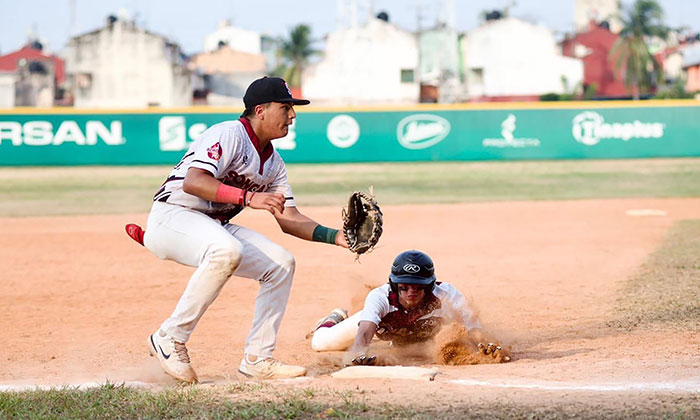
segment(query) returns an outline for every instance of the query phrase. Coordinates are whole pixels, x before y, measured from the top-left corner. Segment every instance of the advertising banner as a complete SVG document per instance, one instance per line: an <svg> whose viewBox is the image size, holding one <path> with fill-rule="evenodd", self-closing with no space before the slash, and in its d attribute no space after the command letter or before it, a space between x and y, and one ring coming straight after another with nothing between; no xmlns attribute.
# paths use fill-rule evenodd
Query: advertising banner
<svg viewBox="0 0 700 420"><path fill-rule="evenodd" d="M301 107L289 135L272 143L288 163L306 163L465 160L627 158L700 156L700 105L692 101L676 106L651 101L643 106L579 103L560 106L492 104L488 107L468 106L441 106L394 110L306 111ZM0 165L98 165L175 164L193 140L207 128L221 121L238 118L240 110L209 112L194 108L181 112L70 113L46 111L7 111L0 114Z"/></svg>

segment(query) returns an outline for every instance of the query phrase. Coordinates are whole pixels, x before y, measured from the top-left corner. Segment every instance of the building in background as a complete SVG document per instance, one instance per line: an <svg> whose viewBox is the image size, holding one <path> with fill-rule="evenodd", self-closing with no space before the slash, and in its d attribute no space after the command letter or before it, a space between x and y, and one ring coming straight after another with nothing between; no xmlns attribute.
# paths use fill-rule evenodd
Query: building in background
<svg viewBox="0 0 700 420"><path fill-rule="evenodd" d="M260 40L261 46L261 52L265 59L265 72L268 74L276 73L280 68L282 64L281 49L281 43L278 38L267 35L262 35Z"/></svg>
<svg viewBox="0 0 700 420"><path fill-rule="evenodd" d="M583 64L580 59L562 56L551 29L514 18L496 16L462 37L461 45L468 96L471 101L493 101L538 100L541 95L552 93L559 94L572 93L583 81Z"/></svg>
<svg viewBox="0 0 700 420"><path fill-rule="evenodd" d="M419 57L418 43L415 35L396 26L388 21L388 17L382 19L372 16L362 25L355 24L328 34L324 55L320 61L312 64L305 70L302 81L304 96L310 99L316 104L354 105L363 104L406 104L418 102L420 86L417 74Z"/></svg>
<svg viewBox="0 0 700 420"><path fill-rule="evenodd" d="M684 58L682 52L684 50L685 46L677 44L672 46L668 46L654 53L654 57L661 66L663 72L662 83L660 87L673 85L677 79L683 75Z"/></svg>
<svg viewBox="0 0 700 420"><path fill-rule="evenodd" d="M621 4L621 0L574 0L574 29L575 33L587 31L591 20L598 24L605 22L603 26L606 26L615 34L619 33L622 28L622 25L619 19Z"/></svg>
<svg viewBox="0 0 700 420"><path fill-rule="evenodd" d="M204 42L204 52L207 53L217 51L223 45L228 45L232 50L257 55L261 54L261 36L256 32L231 26L229 20L224 20L220 22L218 30L206 36Z"/></svg>
<svg viewBox="0 0 700 420"><path fill-rule="evenodd" d="M683 69L686 75L686 83L685 88L686 92L695 93L696 99L700 99L700 43L696 43L683 50Z"/></svg>
<svg viewBox="0 0 700 420"><path fill-rule="evenodd" d="M0 70L0 109L7 108L11 108L15 107L15 76L14 72L11 72Z"/></svg>
<svg viewBox="0 0 700 420"><path fill-rule="evenodd" d="M439 0L435 6L437 13L435 24L433 27L424 30L419 26L417 34L419 46L419 70L418 75L420 83L420 102L428 102L451 103L463 101L466 97L462 82L463 76L460 66L460 60L459 35L456 30L456 16L454 0ZM421 10L419 8L417 12L420 17Z"/></svg>
<svg viewBox="0 0 700 420"><path fill-rule="evenodd" d="M96 108L115 107L137 107L158 106L165 107L188 106L192 101L192 90L190 73L185 64L185 58L179 46L162 36L138 27L133 19L124 12L117 16L110 16L103 28L73 37L68 41L65 51L66 69L69 83L73 93L75 106Z"/></svg>
<svg viewBox="0 0 700 420"><path fill-rule="evenodd" d="M63 92L62 87L65 80L65 65L64 60L56 56L44 53L41 43L31 40L27 45L16 51L0 57L0 108L11 108L17 106L26 106L49 107L61 102L63 98Z"/></svg>
<svg viewBox="0 0 700 420"><path fill-rule="evenodd" d="M226 44L222 44L217 50L194 55L188 63L189 68L203 78L203 87L206 91L206 105L216 105L241 106L243 96L248 85L253 81L265 75L265 55L241 51L236 51Z"/></svg>
<svg viewBox="0 0 700 420"><path fill-rule="evenodd" d="M424 31L418 34L420 56L419 65L419 77L421 90L420 101L425 102L451 103L464 100L466 96L460 78L459 38L455 29L443 24Z"/></svg>
<svg viewBox="0 0 700 420"><path fill-rule="evenodd" d="M561 44L562 51L565 56L577 58L583 60L584 72L583 86L585 91L589 92L593 98L608 98L606 99L629 97L629 93L620 76L615 77L615 64L609 57L611 48L620 37L612 32L605 26L591 20L587 29L572 36L567 36Z"/></svg>

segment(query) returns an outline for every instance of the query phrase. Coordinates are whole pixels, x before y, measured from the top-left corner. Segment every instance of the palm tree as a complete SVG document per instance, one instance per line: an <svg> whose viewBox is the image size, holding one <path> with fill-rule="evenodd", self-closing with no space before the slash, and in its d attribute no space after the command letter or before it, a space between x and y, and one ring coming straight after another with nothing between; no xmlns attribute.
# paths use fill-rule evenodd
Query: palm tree
<svg viewBox="0 0 700 420"><path fill-rule="evenodd" d="M313 41L311 37L311 28L305 24L300 24L293 28L289 34L289 38L280 40L281 44L281 55L286 62L284 68L280 70L284 78L291 86L300 87L302 74L308 63L309 58L319 52L312 47Z"/></svg>
<svg viewBox="0 0 700 420"><path fill-rule="evenodd" d="M647 92L657 83L661 81L663 76L661 66L651 53L645 41L652 37L659 37L665 39L670 29L663 24L663 10L656 0L637 0L631 7L627 7L624 15L620 17L623 27L620 33L620 37L611 49L609 57L615 60L616 73L621 74L627 88L631 90L634 99L639 99L640 93Z"/></svg>

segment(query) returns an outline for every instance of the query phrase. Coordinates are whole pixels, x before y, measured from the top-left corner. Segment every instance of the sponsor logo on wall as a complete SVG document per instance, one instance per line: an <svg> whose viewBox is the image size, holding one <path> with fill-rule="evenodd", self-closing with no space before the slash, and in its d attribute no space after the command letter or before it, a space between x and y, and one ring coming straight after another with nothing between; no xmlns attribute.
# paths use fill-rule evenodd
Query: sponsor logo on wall
<svg viewBox="0 0 700 420"><path fill-rule="evenodd" d="M193 124L187 129L185 116L166 116L159 119L159 146L161 151L179 151L186 150L193 141L207 128L206 124L200 123Z"/></svg>
<svg viewBox="0 0 700 420"><path fill-rule="evenodd" d="M81 146L94 146L100 141L109 146L118 146L127 142L122 136L122 121L110 121L108 125L100 121L89 120L84 125L72 120L65 120L56 126L48 121L30 121L22 123L14 121L0 121L0 146L8 143L14 146L28 145L33 146L59 146L65 143L70 143Z"/></svg>
<svg viewBox="0 0 700 420"><path fill-rule="evenodd" d="M339 148L348 148L354 145L358 140L360 136L360 127L356 119L348 115L336 115L329 121L326 132L329 142Z"/></svg>
<svg viewBox="0 0 700 420"><path fill-rule="evenodd" d="M509 114L501 124L501 134L502 138L487 138L482 140L482 145L485 147L491 147L504 148L506 147L513 148L536 147L540 147L540 140L536 138L516 138L514 135L517 120L514 114Z"/></svg>
<svg viewBox="0 0 700 420"><path fill-rule="evenodd" d="M436 115L428 114L414 114L402 119L397 126L397 138L399 143L405 148L415 150L428 148L442 141L449 133L451 129L451 125L446 119Z"/></svg>
<svg viewBox="0 0 700 420"><path fill-rule="evenodd" d="M642 122L638 120L631 122L621 122L607 123L599 113L591 111L586 111L576 115L572 121L572 135L576 141L585 145L590 146L598 144L601 140L612 139L627 141L634 139L655 139L662 138L664 134L665 124L658 122Z"/></svg>
<svg viewBox="0 0 700 420"><path fill-rule="evenodd" d="M188 127L184 116L167 116L159 118L159 143L161 151L182 151L187 149L192 142L207 129L207 125L203 123L195 123ZM295 140L296 136L295 132L296 120L294 120L286 136L273 141L274 147L279 150L293 150L297 147Z"/></svg>

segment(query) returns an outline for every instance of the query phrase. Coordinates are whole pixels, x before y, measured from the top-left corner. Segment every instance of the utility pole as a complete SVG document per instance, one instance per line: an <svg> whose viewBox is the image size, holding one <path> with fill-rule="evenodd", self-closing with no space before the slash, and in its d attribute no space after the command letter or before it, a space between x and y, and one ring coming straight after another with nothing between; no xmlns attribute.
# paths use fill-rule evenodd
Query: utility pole
<svg viewBox="0 0 700 420"><path fill-rule="evenodd" d="M416 34L419 35L423 32L423 28L422 24L425 17L423 12L426 7L420 0L414 0L412 3L412 8L415 9L416 19Z"/></svg>
<svg viewBox="0 0 700 420"><path fill-rule="evenodd" d="M72 36L76 35L77 30L76 25L76 0L68 0L69 4L69 19L68 38L72 37Z"/></svg>

